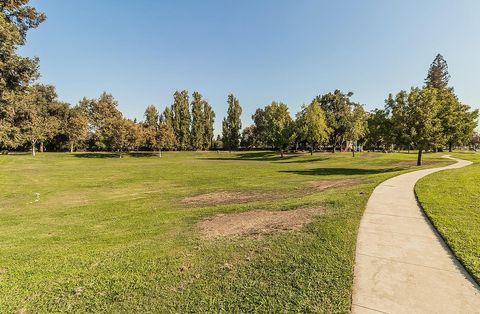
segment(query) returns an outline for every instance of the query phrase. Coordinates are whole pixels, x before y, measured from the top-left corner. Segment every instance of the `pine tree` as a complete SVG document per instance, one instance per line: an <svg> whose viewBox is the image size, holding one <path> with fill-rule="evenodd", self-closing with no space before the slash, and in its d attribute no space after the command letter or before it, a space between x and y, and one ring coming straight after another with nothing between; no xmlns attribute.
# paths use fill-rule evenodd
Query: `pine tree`
<svg viewBox="0 0 480 314"><path fill-rule="evenodd" d="M222 124L223 128L222 132L223 136L222 138L223 144L223 148L229 150L234 150L238 149L240 141L241 133L240 135L241 125L241 118L242 109L238 100L232 93L228 97L228 105L227 117L225 117Z"/></svg>
<svg viewBox="0 0 480 314"><path fill-rule="evenodd" d="M199 92L195 92L192 94L193 100L191 105L192 107L192 116L191 139L191 145L193 149L197 150L202 149L203 145L205 126L205 122L203 110L203 103L202 96Z"/></svg>
<svg viewBox="0 0 480 314"><path fill-rule="evenodd" d="M425 82L426 86L439 89L447 88L449 82L450 76L448 72L448 66L446 61L441 54L437 54L437 55L431 64Z"/></svg>
<svg viewBox="0 0 480 314"><path fill-rule="evenodd" d="M178 148L181 150L187 150L190 146L190 126L191 118L189 108L189 98L188 91L184 90L182 91L176 91L174 95L174 103L172 107L173 115L173 127L178 144Z"/></svg>

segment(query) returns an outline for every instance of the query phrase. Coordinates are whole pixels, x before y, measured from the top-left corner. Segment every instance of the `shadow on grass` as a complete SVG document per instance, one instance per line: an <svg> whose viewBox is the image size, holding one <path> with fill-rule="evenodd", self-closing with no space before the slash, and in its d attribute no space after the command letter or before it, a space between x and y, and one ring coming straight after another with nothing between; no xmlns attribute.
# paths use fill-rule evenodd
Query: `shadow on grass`
<svg viewBox="0 0 480 314"><path fill-rule="evenodd" d="M86 152L88 153L78 153L74 154L75 157L80 158L118 158L120 157L120 153L102 152L98 152L92 153ZM127 153L123 153L122 156L125 157L132 157L136 158L149 157L157 157L159 156L158 152L131 152Z"/></svg>
<svg viewBox="0 0 480 314"><path fill-rule="evenodd" d="M329 158L324 157L296 160L291 160L297 157L304 156L306 155L303 153L286 153L283 158L281 156L279 152L267 152L263 151L261 152L245 152L241 153L237 152L231 154L231 156L213 157L200 157L200 159L221 160L235 160L258 161L275 161L289 163L305 163L324 160Z"/></svg>
<svg viewBox="0 0 480 314"><path fill-rule="evenodd" d="M316 169L296 170L285 170L279 171L285 173L292 173L301 175L320 176L327 176L340 175L344 176L355 175L363 175L378 174L399 171L404 169L402 168L392 168L372 169L350 168L314 168Z"/></svg>

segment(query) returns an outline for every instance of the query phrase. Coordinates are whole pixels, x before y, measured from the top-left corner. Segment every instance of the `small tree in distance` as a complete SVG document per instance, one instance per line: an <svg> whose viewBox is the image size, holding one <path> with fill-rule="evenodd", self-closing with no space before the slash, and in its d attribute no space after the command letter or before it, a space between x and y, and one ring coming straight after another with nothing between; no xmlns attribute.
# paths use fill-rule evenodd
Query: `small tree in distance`
<svg viewBox="0 0 480 314"><path fill-rule="evenodd" d="M294 131L294 127L293 121L288 111L288 107L284 103L272 102L271 105L266 106L264 110L265 114L265 136L267 144L268 144L279 150L282 158L284 157L284 150L288 148L289 144L292 142Z"/></svg>
<svg viewBox="0 0 480 314"><path fill-rule="evenodd" d="M303 106L301 111L297 115L297 119L296 123L300 139L308 143L310 149L310 153L312 156L316 145L324 144L328 139L331 130L328 128L325 116L325 113L316 100L314 102L307 106Z"/></svg>

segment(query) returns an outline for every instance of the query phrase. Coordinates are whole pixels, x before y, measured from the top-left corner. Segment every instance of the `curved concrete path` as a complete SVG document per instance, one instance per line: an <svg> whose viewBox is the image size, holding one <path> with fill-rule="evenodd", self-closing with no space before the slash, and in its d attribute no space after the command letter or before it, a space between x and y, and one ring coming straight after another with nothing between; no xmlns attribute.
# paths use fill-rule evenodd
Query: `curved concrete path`
<svg viewBox="0 0 480 314"><path fill-rule="evenodd" d="M355 272L352 305L352 313L480 313L480 289L456 259L430 223L417 203L414 191L415 183L421 178L429 174L446 169L462 168L472 162L443 156L458 161L455 164L440 168L421 170L397 176L382 183L375 188L369 200L360 224L357 242Z"/></svg>

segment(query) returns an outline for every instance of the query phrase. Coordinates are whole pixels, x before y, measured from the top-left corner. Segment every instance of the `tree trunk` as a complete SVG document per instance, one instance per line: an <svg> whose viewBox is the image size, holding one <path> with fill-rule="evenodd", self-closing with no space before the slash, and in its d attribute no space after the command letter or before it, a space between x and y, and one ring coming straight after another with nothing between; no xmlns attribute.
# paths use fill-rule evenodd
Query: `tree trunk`
<svg viewBox="0 0 480 314"><path fill-rule="evenodd" d="M36 155L36 151L35 144L37 143L33 142L32 143L32 156L35 157Z"/></svg>
<svg viewBox="0 0 480 314"><path fill-rule="evenodd" d="M355 150L356 149L352 148L352 156L355 157Z"/></svg>
<svg viewBox="0 0 480 314"><path fill-rule="evenodd" d="M70 144L70 153L73 153L74 151L74 144L72 141Z"/></svg>
<svg viewBox="0 0 480 314"><path fill-rule="evenodd" d="M418 151L417 166L421 166L422 164L422 150L420 147Z"/></svg>
<svg viewBox="0 0 480 314"><path fill-rule="evenodd" d="M313 154L313 149L314 151L313 147L313 143L310 147L310 149L311 157Z"/></svg>
<svg viewBox="0 0 480 314"><path fill-rule="evenodd" d="M39 151L42 153L44 152L44 142L42 141L41 140L40 145Z"/></svg>
<svg viewBox="0 0 480 314"><path fill-rule="evenodd" d="M159 157L162 157L162 151L160 147L159 152Z"/></svg>
<svg viewBox="0 0 480 314"><path fill-rule="evenodd" d="M449 146L449 152L452 152L453 145L450 141Z"/></svg>
<svg viewBox="0 0 480 314"><path fill-rule="evenodd" d="M285 157L284 156L283 149L280 150L281 158Z"/></svg>
<svg viewBox="0 0 480 314"><path fill-rule="evenodd" d="M333 153L337 152L336 151L336 146L334 142L332 152Z"/></svg>

